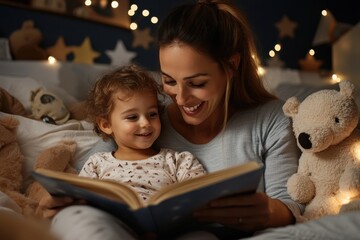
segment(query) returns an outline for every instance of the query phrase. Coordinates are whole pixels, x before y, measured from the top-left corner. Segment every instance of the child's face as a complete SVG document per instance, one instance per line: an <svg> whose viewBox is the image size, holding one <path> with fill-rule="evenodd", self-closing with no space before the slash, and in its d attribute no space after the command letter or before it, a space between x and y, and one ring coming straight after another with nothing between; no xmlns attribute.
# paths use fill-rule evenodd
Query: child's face
<svg viewBox="0 0 360 240"><path fill-rule="evenodd" d="M110 122L107 122L107 126L104 130L107 134L112 135L118 146L118 149L126 150L137 150L150 148L160 134L161 126L158 109L157 94L149 90L142 90L144 91L139 91L129 94L123 91L119 91L113 98L114 104L114 108L110 116Z"/></svg>

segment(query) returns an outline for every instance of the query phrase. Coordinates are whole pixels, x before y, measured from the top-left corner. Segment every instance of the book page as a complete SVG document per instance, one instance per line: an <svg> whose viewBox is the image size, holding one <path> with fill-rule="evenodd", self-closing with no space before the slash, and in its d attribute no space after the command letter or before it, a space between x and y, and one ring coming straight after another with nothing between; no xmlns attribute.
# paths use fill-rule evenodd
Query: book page
<svg viewBox="0 0 360 240"><path fill-rule="evenodd" d="M124 202L129 205L132 209L136 209L141 208L142 204L138 197L137 193L136 193L129 187L124 184L107 180L94 179L78 176L78 175L44 169L36 169L35 172L53 178L62 180L71 184L97 193L117 201Z"/></svg>
<svg viewBox="0 0 360 240"><path fill-rule="evenodd" d="M213 172L196 178L191 179L186 181L173 184L162 189L158 192L152 196L151 196L149 200L149 204L157 204L163 201L172 197L180 195L203 187L235 177L240 176L251 171L261 168L261 165L255 161L243 164L218 171Z"/></svg>

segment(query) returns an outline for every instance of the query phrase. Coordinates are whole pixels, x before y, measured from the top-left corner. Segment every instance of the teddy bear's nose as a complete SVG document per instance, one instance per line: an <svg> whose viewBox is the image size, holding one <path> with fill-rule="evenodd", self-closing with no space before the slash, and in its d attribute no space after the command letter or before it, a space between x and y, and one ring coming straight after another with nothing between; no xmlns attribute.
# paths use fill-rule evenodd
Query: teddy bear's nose
<svg viewBox="0 0 360 240"><path fill-rule="evenodd" d="M312 144L310 140L310 135L306 133L302 132L304 133L300 133L298 137L298 141L301 146L305 149L310 149L312 148Z"/></svg>

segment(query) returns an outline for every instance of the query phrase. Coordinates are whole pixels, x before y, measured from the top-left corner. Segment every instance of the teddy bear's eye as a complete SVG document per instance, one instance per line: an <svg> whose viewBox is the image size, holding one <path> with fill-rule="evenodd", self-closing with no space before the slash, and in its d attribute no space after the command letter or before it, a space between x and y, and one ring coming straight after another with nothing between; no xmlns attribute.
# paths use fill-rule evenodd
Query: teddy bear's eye
<svg viewBox="0 0 360 240"><path fill-rule="evenodd" d="M341 122L340 121L338 117L335 117L335 122L337 123Z"/></svg>

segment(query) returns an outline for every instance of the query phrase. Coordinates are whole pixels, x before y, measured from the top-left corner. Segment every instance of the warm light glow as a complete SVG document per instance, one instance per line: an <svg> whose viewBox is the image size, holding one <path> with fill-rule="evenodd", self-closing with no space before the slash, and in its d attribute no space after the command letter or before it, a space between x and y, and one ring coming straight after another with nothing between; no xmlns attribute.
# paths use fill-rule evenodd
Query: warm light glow
<svg viewBox="0 0 360 240"><path fill-rule="evenodd" d="M105 8L107 5L107 0L100 0L100 7Z"/></svg>
<svg viewBox="0 0 360 240"><path fill-rule="evenodd" d="M84 2L85 6L91 6L92 2L91 0L87 0Z"/></svg>
<svg viewBox="0 0 360 240"><path fill-rule="evenodd" d="M142 11L142 15L145 17L149 16L150 12L149 11L145 9L145 10Z"/></svg>
<svg viewBox="0 0 360 240"><path fill-rule="evenodd" d="M313 56L315 55L315 51L312 49L310 49L309 52L310 55Z"/></svg>
<svg viewBox="0 0 360 240"><path fill-rule="evenodd" d="M134 16L135 15L135 11L131 9L129 10L128 11L128 15L130 16Z"/></svg>
<svg viewBox="0 0 360 240"><path fill-rule="evenodd" d="M151 22L154 24L156 24L158 22L158 18L154 16L151 18Z"/></svg>
<svg viewBox="0 0 360 240"><path fill-rule="evenodd" d="M322 10L321 14L324 16L327 16L327 11L326 10Z"/></svg>
<svg viewBox="0 0 360 240"><path fill-rule="evenodd" d="M276 56L275 55L275 51L274 50L270 50L269 52L269 56L272 57Z"/></svg>
<svg viewBox="0 0 360 240"><path fill-rule="evenodd" d="M130 29L132 30L136 30L138 26L137 24L133 22L133 23L130 24Z"/></svg>
<svg viewBox="0 0 360 240"><path fill-rule="evenodd" d="M260 66L259 66L257 70L257 71L259 75L260 76L264 76L266 72L264 68Z"/></svg>
<svg viewBox="0 0 360 240"><path fill-rule="evenodd" d="M348 204L350 202L351 198L349 196L345 196L347 197L344 197L342 201L342 205Z"/></svg>
<svg viewBox="0 0 360 240"><path fill-rule="evenodd" d="M334 83L339 83L342 79L336 74L332 74L331 78Z"/></svg>
<svg viewBox="0 0 360 240"><path fill-rule="evenodd" d="M352 154L360 164L360 142L355 142L357 143L354 143L351 149Z"/></svg>
<svg viewBox="0 0 360 240"><path fill-rule="evenodd" d="M53 64L57 62L56 58L52 56L49 56L48 59L49 64Z"/></svg>
<svg viewBox="0 0 360 240"><path fill-rule="evenodd" d="M280 44L276 44L274 47L275 50L279 52L281 49L281 45Z"/></svg>
<svg viewBox="0 0 360 240"><path fill-rule="evenodd" d="M117 8L119 5L120 4L116 1L112 1L111 4L112 9L113 8Z"/></svg>
<svg viewBox="0 0 360 240"><path fill-rule="evenodd" d="M132 4L130 8L131 10L136 11L138 8L139 7L135 4Z"/></svg>

